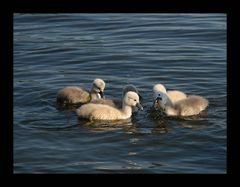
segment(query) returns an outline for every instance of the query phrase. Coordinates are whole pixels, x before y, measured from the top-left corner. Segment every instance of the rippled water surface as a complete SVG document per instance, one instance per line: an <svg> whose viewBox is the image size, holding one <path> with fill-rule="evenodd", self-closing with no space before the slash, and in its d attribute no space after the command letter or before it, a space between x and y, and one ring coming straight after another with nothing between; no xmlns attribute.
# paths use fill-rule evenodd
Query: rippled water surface
<svg viewBox="0 0 240 187"><path fill-rule="evenodd" d="M14 173L226 173L226 23L226 14L221 14L14 14ZM130 83L136 86L143 97L143 103L144 111L137 111L129 121L122 121L115 123L102 123L98 122L91 124L78 120L76 115L71 109L59 110L56 106L56 94L59 89L69 85L79 85L89 89L94 78L101 78L106 81L105 97L120 98L123 86ZM162 83L170 90L177 89L189 94L201 95L207 98L210 104L206 112L199 116L184 118L166 118L150 111L153 102L152 97L152 86L157 83Z"/></svg>

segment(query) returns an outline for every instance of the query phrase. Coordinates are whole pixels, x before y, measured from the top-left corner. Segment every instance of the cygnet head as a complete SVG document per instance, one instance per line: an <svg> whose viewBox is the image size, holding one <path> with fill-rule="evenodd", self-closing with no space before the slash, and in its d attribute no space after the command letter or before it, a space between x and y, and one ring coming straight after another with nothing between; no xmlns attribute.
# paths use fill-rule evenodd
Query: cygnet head
<svg viewBox="0 0 240 187"><path fill-rule="evenodd" d="M95 79L93 82L92 91L93 91L100 95L100 98L103 98L104 94L103 94L105 87L105 82L101 79Z"/></svg>
<svg viewBox="0 0 240 187"><path fill-rule="evenodd" d="M139 97L138 94L132 91L130 91L126 93L123 99L123 103L126 105L134 107L136 106L137 107L141 110L143 110L143 108L140 103L139 101Z"/></svg>
<svg viewBox="0 0 240 187"><path fill-rule="evenodd" d="M155 100L159 97L161 96L159 94L163 93L161 94L166 94L166 88L161 84L157 84L153 86L153 98L155 103Z"/></svg>
<svg viewBox="0 0 240 187"><path fill-rule="evenodd" d="M154 93L154 108L157 109L164 109L166 104L167 104L168 98L166 93L161 92L158 92Z"/></svg>

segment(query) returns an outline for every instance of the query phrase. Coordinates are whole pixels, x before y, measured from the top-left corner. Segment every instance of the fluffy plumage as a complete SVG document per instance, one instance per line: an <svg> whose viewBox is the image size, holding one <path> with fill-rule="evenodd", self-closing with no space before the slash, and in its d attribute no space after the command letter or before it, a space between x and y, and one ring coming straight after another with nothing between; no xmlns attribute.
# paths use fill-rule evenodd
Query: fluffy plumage
<svg viewBox="0 0 240 187"><path fill-rule="evenodd" d="M130 91L125 94L125 95L122 102L122 108L120 109L118 109L114 107L108 105L102 104L89 103L82 106L78 109L77 108L76 112L79 118L84 118L92 120L116 120L127 119L131 117L132 113L132 107L136 106L140 108L141 110L143 109L139 102L139 97L137 93Z"/></svg>
<svg viewBox="0 0 240 187"><path fill-rule="evenodd" d="M87 103L93 100L98 99L103 97L103 93L105 88L105 82L101 79L95 79L93 82L92 87L90 92L86 90L83 88L75 86L68 86L60 90L57 94L57 103L60 104L82 104Z"/></svg>
<svg viewBox="0 0 240 187"><path fill-rule="evenodd" d="M156 89L153 90L155 91L154 94L155 98L154 99L154 107L155 109L163 111L167 116L190 116L199 114L202 111L206 109L209 103L208 100L200 96L194 95L186 97L185 98L182 94L183 98L179 99L180 97L175 97L178 99L176 100L170 98L168 93L165 92L165 93L161 91L159 92L158 93ZM181 94L179 93L178 93L179 95Z"/></svg>

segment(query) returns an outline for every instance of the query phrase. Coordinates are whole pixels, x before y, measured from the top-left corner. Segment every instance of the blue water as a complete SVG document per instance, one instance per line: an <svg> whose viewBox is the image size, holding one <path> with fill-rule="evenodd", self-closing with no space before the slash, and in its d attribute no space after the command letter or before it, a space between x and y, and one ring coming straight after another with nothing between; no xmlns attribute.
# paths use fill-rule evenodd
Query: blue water
<svg viewBox="0 0 240 187"><path fill-rule="evenodd" d="M105 14L14 14L14 173L226 173L226 35L226 14ZM89 89L94 78L101 78L106 82L105 97L120 98L122 89L126 84L134 84L139 90L143 98L144 111L139 111L132 116L131 121L110 124L104 123L97 123L90 125L78 120L76 114L71 110L59 110L56 106L56 94L59 89L69 85L79 85ZM153 102L152 97L152 86L157 83L163 83L169 90L178 89L189 95L194 94L206 97L210 104L204 115L186 118L169 118L160 116L150 110Z"/></svg>

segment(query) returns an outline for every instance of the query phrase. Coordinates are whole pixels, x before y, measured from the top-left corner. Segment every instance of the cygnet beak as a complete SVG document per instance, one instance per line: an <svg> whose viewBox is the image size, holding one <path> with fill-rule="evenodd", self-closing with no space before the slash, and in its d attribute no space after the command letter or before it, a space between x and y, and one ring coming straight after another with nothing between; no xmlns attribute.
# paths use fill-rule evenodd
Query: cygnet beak
<svg viewBox="0 0 240 187"><path fill-rule="evenodd" d="M154 100L159 102L159 101L163 99L160 97L158 97Z"/></svg>
<svg viewBox="0 0 240 187"><path fill-rule="evenodd" d="M139 110L143 110L143 108L141 104L139 103L136 104L136 105Z"/></svg>
<svg viewBox="0 0 240 187"><path fill-rule="evenodd" d="M162 99L161 97L157 97L154 102L154 108L156 109L160 108L160 106L161 102L159 102L163 100Z"/></svg>
<svg viewBox="0 0 240 187"><path fill-rule="evenodd" d="M102 99L104 96L104 94L101 90L99 93Z"/></svg>

